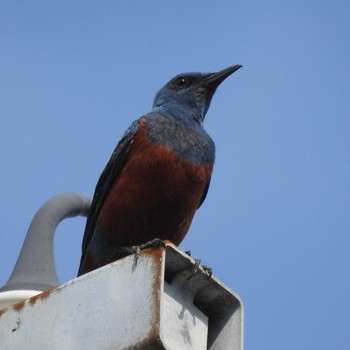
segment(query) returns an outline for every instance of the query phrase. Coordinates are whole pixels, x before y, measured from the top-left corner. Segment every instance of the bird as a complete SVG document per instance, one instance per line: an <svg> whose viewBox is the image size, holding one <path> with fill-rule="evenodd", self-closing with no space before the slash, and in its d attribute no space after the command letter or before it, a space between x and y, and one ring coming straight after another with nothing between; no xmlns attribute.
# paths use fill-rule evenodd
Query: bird
<svg viewBox="0 0 350 350"><path fill-rule="evenodd" d="M184 238L188 231L195 213L205 200L209 188L215 157L215 144L202 125L216 89L230 75L243 66L236 64L215 73L187 73L177 75L164 85L156 94L151 111L134 121L124 134L114 150L97 183L86 223L82 244L82 252L78 275L79 276L127 256L134 251L132 247L145 246L147 242L168 240L178 246Z"/></svg>

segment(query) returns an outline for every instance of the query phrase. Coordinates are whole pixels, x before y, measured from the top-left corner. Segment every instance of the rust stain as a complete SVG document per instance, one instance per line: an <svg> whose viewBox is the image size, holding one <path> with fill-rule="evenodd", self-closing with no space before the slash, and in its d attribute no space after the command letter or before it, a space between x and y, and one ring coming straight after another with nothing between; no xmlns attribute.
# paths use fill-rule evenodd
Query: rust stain
<svg viewBox="0 0 350 350"><path fill-rule="evenodd" d="M164 250L165 250L165 247L151 247L142 250L141 254L148 255L156 262L160 262L158 261L161 260L162 255Z"/></svg>
<svg viewBox="0 0 350 350"><path fill-rule="evenodd" d="M51 294L57 290L58 290L58 287L53 287L53 288L46 290L41 293L30 298L29 297L29 302L32 306L33 305L35 304L37 300L43 300L50 296Z"/></svg>
<svg viewBox="0 0 350 350"><path fill-rule="evenodd" d="M163 240L164 246L157 247L153 247L147 248L142 250L141 253L142 254L151 256L155 262L160 261L162 258L163 253L166 249L168 245L173 246L174 246L174 242L173 244L170 240Z"/></svg>
<svg viewBox="0 0 350 350"><path fill-rule="evenodd" d="M3 309L0 309L0 317L6 312L9 310L14 310L18 312L19 312L23 309L28 301L30 305L34 305L35 304L37 300L43 300L50 296L53 292L60 290L59 285L58 287L54 287L43 292L28 299L23 300L18 302Z"/></svg>
<svg viewBox="0 0 350 350"><path fill-rule="evenodd" d="M0 310L0 318L1 316L1 315L5 313L6 312L8 308L5 308Z"/></svg>
<svg viewBox="0 0 350 350"><path fill-rule="evenodd" d="M18 312L22 310L23 309L25 304L25 300L18 302L11 307L12 309Z"/></svg>
<svg viewBox="0 0 350 350"><path fill-rule="evenodd" d="M164 277L163 269L163 261L165 258L165 254L166 246L169 241L165 241L165 247L162 247L145 249L142 253L149 256L153 261L153 271L154 275L152 283L152 293L154 308L152 318L152 326L150 331L147 335L142 341L139 345L149 346L153 349L164 349L164 348L160 339L160 308L162 289L162 285Z"/></svg>
<svg viewBox="0 0 350 350"><path fill-rule="evenodd" d="M21 301L20 301L3 309L0 310L0 317L6 312L11 309L15 310L15 311L19 312L23 309L25 304L25 300Z"/></svg>
<svg viewBox="0 0 350 350"><path fill-rule="evenodd" d="M41 299L41 300L45 299L50 296L53 292L58 290L61 288L57 287L53 287L53 288L47 290L43 292L28 299L23 300L18 302L3 309L0 309L0 317L6 312L9 310L14 310L18 312L19 312L23 309L27 302L31 305L35 305L36 301Z"/></svg>

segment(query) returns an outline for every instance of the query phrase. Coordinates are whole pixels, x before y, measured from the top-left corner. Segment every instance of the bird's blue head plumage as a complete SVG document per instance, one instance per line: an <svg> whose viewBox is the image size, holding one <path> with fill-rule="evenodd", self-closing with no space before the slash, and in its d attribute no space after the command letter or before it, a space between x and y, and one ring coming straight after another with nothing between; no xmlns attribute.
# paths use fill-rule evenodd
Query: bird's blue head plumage
<svg viewBox="0 0 350 350"><path fill-rule="evenodd" d="M156 95L153 106L153 110L163 114L170 115L177 118L188 120L192 120L199 123L202 123L209 107L212 98L217 88L221 83L225 79L241 67L241 65L234 65L216 73L188 73L178 75L172 79L163 87L159 91Z"/></svg>

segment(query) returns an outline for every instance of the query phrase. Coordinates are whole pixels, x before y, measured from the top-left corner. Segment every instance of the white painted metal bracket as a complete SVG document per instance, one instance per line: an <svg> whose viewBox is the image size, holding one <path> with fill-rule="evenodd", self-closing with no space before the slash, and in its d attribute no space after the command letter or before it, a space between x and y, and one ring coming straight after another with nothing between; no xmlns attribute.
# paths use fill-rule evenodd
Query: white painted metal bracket
<svg viewBox="0 0 350 350"><path fill-rule="evenodd" d="M132 255L54 288L0 311L0 349L5 350L24 349L28 350L47 349L82 350L132 349L205 350L243 350L243 305L238 295L230 290L214 277L209 277L201 268L194 274L194 260L168 242L165 248L147 249L142 252L136 265Z"/></svg>

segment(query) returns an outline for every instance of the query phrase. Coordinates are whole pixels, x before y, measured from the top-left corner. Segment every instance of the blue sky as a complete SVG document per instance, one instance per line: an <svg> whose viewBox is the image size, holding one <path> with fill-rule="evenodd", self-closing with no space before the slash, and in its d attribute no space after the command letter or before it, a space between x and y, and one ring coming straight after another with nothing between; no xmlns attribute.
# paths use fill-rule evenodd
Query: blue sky
<svg viewBox="0 0 350 350"><path fill-rule="evenodd" d="M215 71L240 62L244 67L224 82L215 95L204 125L217 145L216 164L208 197L198 212L182 247L212 267L215 275L240 295L245 303L245 349L350 349L350 278L350 181L350 68L350 5L348 1L185 1L63 1L54 3L45 1L3 1L0 6L0 153L2 169L0 176L0 285L5 283L13 268L32 217L44 201L57 194L70 191L92 196L96 182L116 143L132 121L150 110L155 93L165 82L178 73L193 71ZM58 228L55 247L58 270L62 283L74 277L78 268L84 218L65 220Z"/></svg>

